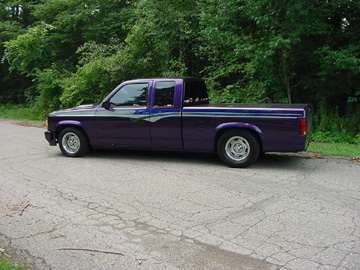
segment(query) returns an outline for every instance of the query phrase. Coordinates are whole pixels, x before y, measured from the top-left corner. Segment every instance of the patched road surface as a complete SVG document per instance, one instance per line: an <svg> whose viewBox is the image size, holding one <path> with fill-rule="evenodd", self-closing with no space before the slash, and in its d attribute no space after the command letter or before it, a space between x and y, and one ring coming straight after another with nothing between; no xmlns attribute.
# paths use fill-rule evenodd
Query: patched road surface
<svg viewBox="0 0 360 270"><path fill-rule="evenodd" d="M232 169L222 164L216 156L209 155L156 152L114 151L94 151L82 158L68 158L63 156L57 147L50 147L45 140L42 128L19 125L15 122L0 120L0 252L14 260L23 260L32 269L194 269L246 269L261 270L265 269L298 270L356 270L360 269L360 164L345 158L319 158L314 155L295 156L291 155L266 155L253 166L246 169Z"/></svg>

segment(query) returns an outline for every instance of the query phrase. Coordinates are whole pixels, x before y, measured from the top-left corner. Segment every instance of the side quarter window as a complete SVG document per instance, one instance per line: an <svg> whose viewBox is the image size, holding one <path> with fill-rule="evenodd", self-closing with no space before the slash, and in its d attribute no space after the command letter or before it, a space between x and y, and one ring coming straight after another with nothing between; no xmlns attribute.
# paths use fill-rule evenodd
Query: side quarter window
<svg viewBox="0 0 360 270"><path fill-rule="evenodd" d="M127 107L146 106L147 104L147 96L148 84L146 83L139 83L135 84L129 84L124 86L110 99L110 103L112 107Z"/></svg>
<svg viewBox="0 0 360 270"><path fill-rule="evenodd" d="M204 82L203 81L193 80L195 81L191 80L184 83L185 95L183 103L184 106L189 106L201 104L208 104L209 102L206 86Z"/></svg>
<svg viewBox="0 0 360 270"><path fill-rule="evenodd" d="M155 91L154 106L161 107L172 107L174 104L175 83L174 81L173 81L169 81L171 82L157 82L155 86Z"/></svg>

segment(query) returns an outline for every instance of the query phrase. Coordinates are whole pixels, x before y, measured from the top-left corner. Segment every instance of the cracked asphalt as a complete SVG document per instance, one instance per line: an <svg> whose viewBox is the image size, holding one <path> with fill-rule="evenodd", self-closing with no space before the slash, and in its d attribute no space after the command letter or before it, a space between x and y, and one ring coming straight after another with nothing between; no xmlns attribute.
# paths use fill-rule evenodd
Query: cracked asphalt
<svg viewBox="0 0 360 270"><path fill-rule="evenodd" d="M44 129L19 125L15 122L0 120L0 252L11 259L26 262L30 269L222 269L341 270L360 270L360 164L345 158L318 157L314 155L266 155L253 166L246 169L231 169L222 164L217 157L211 155L156 152L114 151L94 151L82 158L68 158L63 156L57 147L49 147L44 138Z"/></svg>

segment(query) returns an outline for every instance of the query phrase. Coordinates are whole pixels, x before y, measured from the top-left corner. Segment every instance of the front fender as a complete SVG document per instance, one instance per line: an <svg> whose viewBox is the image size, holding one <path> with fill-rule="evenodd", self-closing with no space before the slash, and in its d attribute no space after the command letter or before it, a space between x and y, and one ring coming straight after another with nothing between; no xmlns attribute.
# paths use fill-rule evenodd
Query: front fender
<svg viewBox="0 0 360 270"><path fill-rule="evenodd" d="M53 130L54 130L54 135L56 138L57 139L62 130L68 127L76 127L80 129L84 132L87 137L88 135L88 130L87 126L82 123L82 122L74 120L64 120L56 123Z"/></svg>
<svg viewBox="0 0 360 270"><path fill-rule="evenodd" d="M63 120L65 121L60 121L55 124L54 129L55 130L56 130L61 127L70 126L75 126L80 127L83 131L87 132L87 127L82 122L73 120Z"/></svg>

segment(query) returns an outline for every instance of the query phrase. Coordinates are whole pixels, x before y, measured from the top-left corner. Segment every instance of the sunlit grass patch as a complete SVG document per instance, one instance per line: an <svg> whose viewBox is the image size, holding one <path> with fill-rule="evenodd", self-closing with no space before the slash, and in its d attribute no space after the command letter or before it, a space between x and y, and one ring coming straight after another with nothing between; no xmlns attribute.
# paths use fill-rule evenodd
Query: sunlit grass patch
<svg viewBox="0 0 360 270"><path fill-rule="evenodd" d="M360 145L351 144L325 143L312 142L309 147L307 151L307 152L324 154L329 155L341 156L352 157L360 157Z"/></svg>

